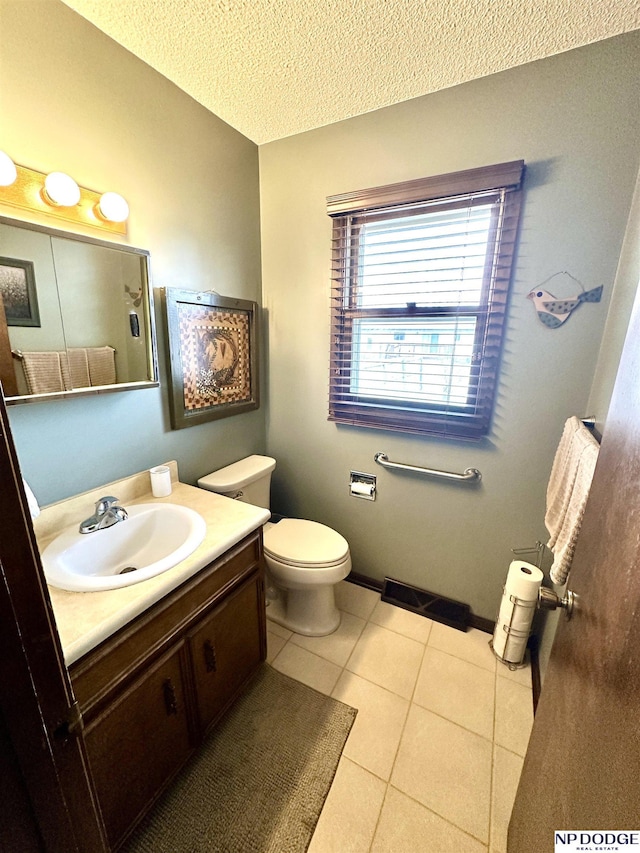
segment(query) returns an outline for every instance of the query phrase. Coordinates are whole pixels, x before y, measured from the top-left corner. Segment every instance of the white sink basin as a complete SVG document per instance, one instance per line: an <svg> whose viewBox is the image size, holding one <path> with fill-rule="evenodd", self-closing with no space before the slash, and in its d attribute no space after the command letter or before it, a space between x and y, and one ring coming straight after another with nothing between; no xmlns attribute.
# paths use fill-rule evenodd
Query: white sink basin
<svg viewBox="0 0 640 853"><path fill-rule="evenodd" d="M179 505L167 503L145 503L128 508L128 518L107 528L80 535L77 525L64 531L46 547L41 556L46 579L51 586L72 591L101 591L129 586L151 578L173 567L190 555L203 541L206 531L206 522L196 511Z"/></svg>

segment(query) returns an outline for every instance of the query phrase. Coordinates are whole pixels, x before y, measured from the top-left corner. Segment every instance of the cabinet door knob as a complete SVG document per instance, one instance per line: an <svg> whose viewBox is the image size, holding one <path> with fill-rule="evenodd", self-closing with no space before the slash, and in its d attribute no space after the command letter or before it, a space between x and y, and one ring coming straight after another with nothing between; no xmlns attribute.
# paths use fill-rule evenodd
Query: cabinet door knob
<svg viewBox="0 0 640 853"><path fill-rule="evenodd" d="M217 662L215 649L211 641L207 639L203 645L205 664L207 672L217 672Z"/></svg>
<svg viewBox="0 0 640 853"><path fill-rule="evenodd" d="M171 679L165 679L163 686L164 699L167 715L173 714L177 715L178 711L178 707L176 693Z"/></svg>

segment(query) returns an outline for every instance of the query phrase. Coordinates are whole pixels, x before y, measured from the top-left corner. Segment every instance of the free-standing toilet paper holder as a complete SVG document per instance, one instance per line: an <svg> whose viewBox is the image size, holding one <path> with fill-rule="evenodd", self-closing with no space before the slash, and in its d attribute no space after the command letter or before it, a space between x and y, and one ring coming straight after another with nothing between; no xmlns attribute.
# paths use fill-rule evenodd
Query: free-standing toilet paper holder
<svg viewBox="0 0 640 853"><path fill-rule="evenodd" d="M530 625L524 630L516 629L513 624L518 608L522 611L528 610L533 611L538 605L538 600L526 601L509 594L509 600L514 606L508 622L501 624L499 630L506 635L504 647L501 654L497 652L494 645L496 637L495 632L489 644L496 658L513 671L526 665L524 661L525 648L530 632ZM519 651L514 651L512 642L516 644L516 648L520 647ZM528 618L529 624L532 619L532 613ZM511 659L514 653L518 660ZM498 622L495 629L498 630Z"/></svg>
<svg viewBox="0 0 640 853"><path fill-rule="evenodd" d="M562 598L554 591L541 586L538 591L538 599L533 601L525 601L513 595L509 597L514 606L509 623L501 626L507 637L502 655L498 654L494 647L494 638L490 641L489 645L497 659L507 666L511 670L515 670L526 665L523 657L519 662L508 660L510 649L509 643L512 637L514 641L520 640L526 642L529 636L529 631L520 631L514 628L512 624L518 607L525 609L539 609L554 610L560 608L564 609L566 620L571 619L577 596L573 591L567 590Z"/></svg>
<svg viewBox="0 0 640 853"><path fill-rule="evenodd" d="M576 597L572 590L567 590L561 599L553 590L541 586L539 590L537 606L538 609L553 610L560 608L564 609L567 620L571 619L575 603ZM535 565L540 569L542 566L543 556L546 549L545 544L538 540L534 547L526 548L512 549L512 553L517 556L532 554L536 555ZM585 420L585 425L589 425Z"/></svg>

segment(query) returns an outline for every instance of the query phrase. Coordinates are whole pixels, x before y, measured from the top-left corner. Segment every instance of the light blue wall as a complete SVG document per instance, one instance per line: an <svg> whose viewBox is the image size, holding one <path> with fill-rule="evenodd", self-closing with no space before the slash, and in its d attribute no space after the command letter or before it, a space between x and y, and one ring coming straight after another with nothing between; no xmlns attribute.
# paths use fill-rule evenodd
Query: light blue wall
<svg viewBox="0 0 640 853"><path fill-rule="evenodd" d="M153 285L205 289L260 301L262 276L269 363L262 410L175 432L169 428L164 322L157 312L162 388L12 408L10 419L23 471L43 505L174 457L186 482L246 454L268 450L278 459L274 508L331 523L351 541L355 570L379 578L389 575L470 603L477 615L494 618L512 547L543 539L544 489L562 424L568 414L585 414L638 167L640 36L633 33L274 143L258 148L56 0L0 0L2 146L19 162L41 170L68 170L83 186L120 191L132 206L128 243L151 250ZM325 212L325 197L335 193L519 158L527 162L526 194L493 433L484 443L471 445L339 427L327 422L330 223ZM538 323L525 293L558 269L567 269L588 287L604 284L603 303L583 306L563 329L553 332ZM481 488L471 489L390 474L372 462L378 449L401 461L454 470L476 465L484 473ZM380 498L372 504L347 496L349 468L377 473Z"/></svg>
<svg viewBox="0 0 640 853"><path fill-rule="evenodd" d="M257 147L57 0L0 0L2 148L21 164L44 171L65 170L85 187L120 191L131 205L127 243L150 250L152 280L155 287L178 287L197 290L215 289L220 294L261 301L258 159ZM192 483L198 476L250 453L265 450L264 410L172 432L169 421L164 321L156 298L162 388L10 407L10 420L23 472L42 505L174 458L178 460L181 478ZM10 208L0 208L5 216L17 216Z"/></svg>
<svg viewBox="0 0 640 853"><path fill-rule="evenodd" d="M260 147L264 303L269 317L268 450L279 462L275 475L275 509L316 519L336 527L350 541L355 570L380 580L386 575L470 604L477 615L495 619L512 549L548 538L543 524L546 483L565 418L586 410L640 159L640 33L635 32ZM519 159L526 162L524 202L493 428L487 440L472 444L340 426L327 422L329 322L329 270L331 223L325 212L327 195ZM553 273L566 269L589 289L604 284L603 302L582 306L560 330L541 325L526 294ZM454 471L476 466L484 475L479 489L386 471L372 461L376 451L385 451L392 460ZM378 497L374 504L348 496L349 469L377 474ZM574 296L566 282L556 281L562 288L555 296Z"/></svg>

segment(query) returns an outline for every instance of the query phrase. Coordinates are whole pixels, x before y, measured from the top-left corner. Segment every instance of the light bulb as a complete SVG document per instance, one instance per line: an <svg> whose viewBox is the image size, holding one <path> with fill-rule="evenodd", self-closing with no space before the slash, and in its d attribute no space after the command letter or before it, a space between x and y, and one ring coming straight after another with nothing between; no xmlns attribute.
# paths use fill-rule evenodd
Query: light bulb
<svg viewBox="0 0 640 853"><path fill-rule="evenodd" d="M112 222L123 222L129 217L129 207L125 199L117 193L113 192L106 192L100 198L98 205L98 211L101 217Z"/></svg>
<svg viewBox="0 0 640 853"><path fill-rule="evenodd" d="M53 172L48 174L45 180L44 195L46 201L56 206L69 207L75 206L80 200L80 190L78 184L69 176L60 172Z"/></svg>
<svg viewBox="0 0 640 853"><path fill-rule="evenodd" d="M0 186L10 186L17 180L17 169L11 158L4 152L0 150Z"/></svg>

